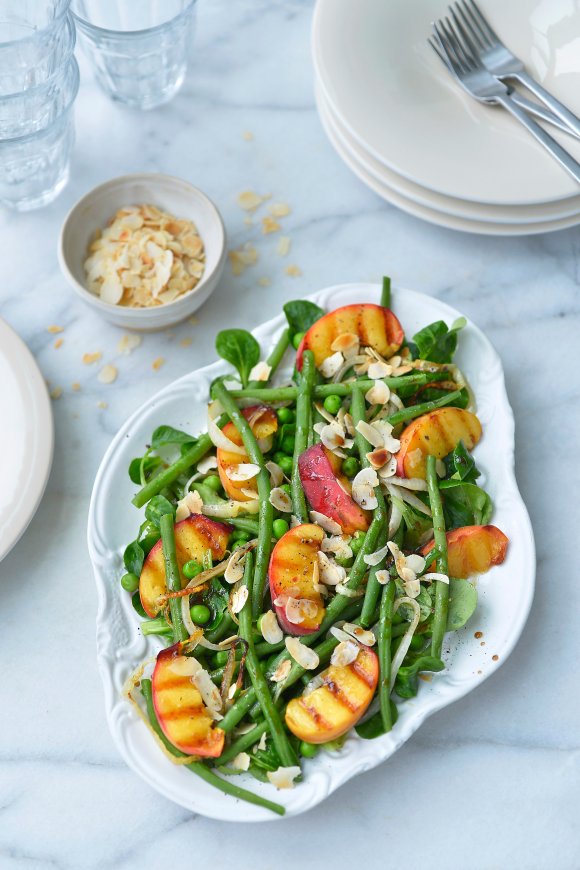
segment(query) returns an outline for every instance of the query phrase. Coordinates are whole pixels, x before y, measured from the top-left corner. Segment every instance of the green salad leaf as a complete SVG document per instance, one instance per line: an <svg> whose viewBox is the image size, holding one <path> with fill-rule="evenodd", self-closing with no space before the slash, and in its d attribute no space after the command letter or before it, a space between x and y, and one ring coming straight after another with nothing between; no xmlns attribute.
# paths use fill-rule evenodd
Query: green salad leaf
<svg viewBox="0 0 580 870"><path fill-rule="evenodd" d="M155 527L159 528L159 522L162 515L169 514L175 515L175 507L164 495L155 495L148 503L145 510L145 516Z"/></svg>
<svg viewBox="0 0 580 870"><path fill-rule="evenodd" d="M458 630L466 624L473 614L477 606L478 595L475 587L470 581L463 579L450 578L450 585L449 602L447 622L447 631L453 631Z"/></svg>
<svg viewBox="0 0 580 870"><path fill-rule="evenodd" d="M444 321L437 321L425 327L413 336L413 341L408 344L415 357L442 364L451 362L457 346L458 332L465 327L467 322L465 318L460 317L448 328Z"/></svg>
<svg viewBox="0 0 580 870"><path fill-rule="evenodd" d="M260 361L260 347L256 339L248 331L240 329L227 329L218 333L216 340L216 350L221 357L233 365L239 374L243 387L247 386L251 369Z"/></svg>
<svg viewBox="0 0 580 870"><path fill-rule="evenodd" d="M408 665L400 668L396 678L394 690L401 698L406 698L416 697L418 690L418 676L420 672L438 672L444 669L445 665L441 659L431 656L421 655L415 661Z"/></svg>
<svg viewBox="0 0 580 870"><path fill-rule="evenodd" d="M136 458L131 461L128 471L131 481L137 485L143 486L151 476L156 469L160 467L163 463L161 457L146 454L145 456Z"/></svg>
<svg viewBox="0 0 580 870"><path fill-rule="evenodd" d="M124 551L123 560L127 572L133 573L138 576L140 576L145 558L145 552L138 541L134 541L128 545Z"/></svg>
<svg viewBox="0 0 580 870"><path fill-rule="evenodd" d="M443 499L443 507L446 526L448 530L471 525L486 525L491 517L493 510L493 505L490 496L481 488L473 483L450 479L441 482L440 487Z"/></svg>
<svg viewBox="0 0 580 870"><path fill-rule="evenodd" d="M312 302L307 300L295 300L286 303L283 307L289 326L291 335L308 331L312 325L322 317L325 313L319 306Z"/></svg>
<svg viewBox="0 0 580 870"><path fill-rule="evenodd" d="M462 441L459 441L453 452L449 454L444 460L448 477L457 480L467 482L473 482L481 475L476 466L475 461L471 453L467 450Z"/></svg>
<svg viewBox="0 0 580 870"><path fill-rule="evenodd" d="M379 711L362 723L355 726L355 730L358 735L364 739L373 739L386 733L383 727L381 714ZM398 711L395 703L391 699L390 703L391 711L391 716L392 726L396 723L398 716Z"/></svg>
<svg viewBox="0 0 580 870"><path fill-rule="evenodd" d="M154 430L152 437L151 448L156 450L162 447L175 444L190 446L195 443L197 439L189 434L167 425L162 425Z"/></svg>

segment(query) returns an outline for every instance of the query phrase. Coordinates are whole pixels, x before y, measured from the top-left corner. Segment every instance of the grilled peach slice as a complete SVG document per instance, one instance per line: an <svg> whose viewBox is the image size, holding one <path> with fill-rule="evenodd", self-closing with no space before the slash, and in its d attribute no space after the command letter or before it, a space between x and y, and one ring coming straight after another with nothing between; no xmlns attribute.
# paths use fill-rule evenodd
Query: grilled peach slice
<svg viewBox="0 0 580 870"><path fill-rule="evenodd" d="M300 371L303 351L307 349L313 351L316 367L320 366L324 359L333 353L331 346L339 335L349 333L358 335L361 346L370 346L383 356L387 358L393 355L400 347L405 336L401 324L390 309L374 304L353 304L336 309L320 318L306 333L297 350L296 367Z"/></svg>
<svg viewBox="0 0 580 870"><path fill-rule="evenodd" d="M289 730L300 739L311 743L320 744L338 738L355 725L365 712L373 697L379 679L379 664L377 655L372 649L362 646L356 660L349 665L341 666L332 665L321 674L324 684L306 696L301 696L290 701L286 710L285 719Z"/></svg>
<svg viewBox="0 0 580 870"><path fill-rule="evenodd" d="M315 569L317 565L317 555L325 532L321 528L313 524L302 524L291 529L280 538L272 551L269 568L269 582L272 601L280 624L285 632L295 635L305 635L315 632L319 627L325 612L321 596L315 587ZM295 606L298 618L303 617L301 622L291 622L287 605L289 598L302 604Z"/></svg>
<svg viewBox="0 0 580 870"><path fill-rule="evenodd" d="M215 723L204 703L201 695L192 678L201 667L195 659L181 654L182 643L160 651L152 676L152 690L153 702L157 718L162 731L170 742L184 753L201 757L217 757L221 754L225 738L225 731L215 727Z"/></svg>
<svg viewBox="0 0 580 870"><path fill-rule="evenodd" d="M369 525L368 514L352 498L350 481L340 472L341 460L319 443L312 446L300 455L298 462L299 471L302 487L313 510L323 513L338 523L345 534L354 534L357 530L366 531Z"/></svg>
<svg viewBox="0 0 580 870"><path fill-rule="evenodd" d="M474 574L485 573L493 566L500 564L504 561L509 540L501 530L491 524L486 526L469 526L455 529L447 533L448 561L448 572L450 576L460 579L465 579ZM431 542L420 551L425 557L435 544ZM430 570L435 570L433 562Z"/></svg>
<svg viewBox="0 0 580 870"><path fill-rule="evenodd" d="M243 490L254 492L257 498L257 483L255 478L241 482L231 480L227 473L228 469L234 468L241 463L246 463L250 461L246 454L238 454L219 447L216 453L220 480L229 497L238 501L246 501L251 500L252 496L244 494ZM271 448L271 436L277 431L278 425L277 415L271 407L264 405L247 407L242 410L243 415L247 419L254 434L259 441L265 439L264 452ZM243 442L241 436L233 422L228 422L222 430L225 436L234 443L241 446Z"/></svg>
<svg viewBox="0 0 580 870"><path fill-rule="evenodd" d="M469 451L479 442L482 432L481 425L477 417L467 410L451 407L445 407L433 411L417 418L404 430L400 438L400 449L397 455L397 472L400 477L415 478L426 478L426 454L442 458L450 453L461 440Z"/></svg>
<svg viewBox="0 0 580 870"><path fill-rule="evenodd" d="M224 557L232 527L200 515L195 514L175 524L174 528L177 560L180 570L187 561L194 560L201 563L204 555L208 549L212 551L212 558L219 561ZM166 581L162 545L160 539L150 551L144 562L140 577L139 590L141 602L146 613L151 617L156 616L160 610L159 597L166 592ZM182 577L182 587L188 582Z"/></svg>

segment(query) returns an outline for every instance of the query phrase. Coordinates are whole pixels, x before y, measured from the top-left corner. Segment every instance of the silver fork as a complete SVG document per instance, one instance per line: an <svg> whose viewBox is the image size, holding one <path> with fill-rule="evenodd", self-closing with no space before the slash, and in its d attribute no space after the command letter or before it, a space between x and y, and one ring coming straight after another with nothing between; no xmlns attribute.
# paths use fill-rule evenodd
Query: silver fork
<svg viewBox="0 0 580 870"><path fill-rule="evenodd" d="M571 131L580 137L580 119L557 99L547 91L526 72L523 62L505 46L484 16L475 0L457 0L450 9L456 23L460 19L464 27L470 35L476 46L478 54L483 64L492 74L500 79L514 79L523 85L544 103Z"/></svg>
<svg viewBox="0 0 580 870"><path fill-rule="evenodd" d="M464 40L450 19L446 18L433 23L436 39L451 69L464 89L478 101L489 104L499 104L518 120L580 185L580 164L519 106L512 99L505 84L496 79L483 65L478 56ZM437 49L432 37L429 41L432 48Z"/></svg>

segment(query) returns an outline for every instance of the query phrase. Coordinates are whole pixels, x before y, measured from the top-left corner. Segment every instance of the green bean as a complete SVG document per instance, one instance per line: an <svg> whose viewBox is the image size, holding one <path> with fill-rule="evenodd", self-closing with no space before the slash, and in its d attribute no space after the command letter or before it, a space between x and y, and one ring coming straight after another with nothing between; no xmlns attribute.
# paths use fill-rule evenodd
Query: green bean
<svg viewBox="0 0 580 870"><path fill-rule="evenodd" d="M234 797L270 810L280 815L285 815L284 807L268 800L245 789L236 786L223 779L201 762L193 760L184 767L221 791ZM142 679L141 684L141 691L146 704L148 718L152 728L169 752L177 757L186 757L184 753L175 748L166 737L159 724L153 704L151 679Z"/></svg>
<svg viewBox="0 0 580 870"><path fill-rule="evenodd" d="M195 481L190 485L190 490L198 493L201 497L204 504L213 505L225 504L226 502L213 488L208 486L202 481Z"/></svg>
<svg viewBox="0 0 580 870"><path fill-rule="evenodd" d="M225 613L223 618L219 625L215 628L206 632L205 636L207 640L213 643L217 643L225 637L237 632L236 631L236 625L229 613Z"/></svg>
<svg viewBox="0 0 580 870"><path fill-rule="evenodd" d="M457 399L461 394L461 390L456 390L438 399L405 408L388 417L387 421L394 426L402 422L415 418L438 408L448 405Z"/></svg>
<svg viewBox="0 0 580 870"><path fill-rule="evenodd" d="M426 473L430 505L432 513L435 545L438 549L437 570L441 573L448 575L448 557L445 524L438 479L436 471L436 456L428 455L426 462ZM449 584L438 580L436 583L435 602L432 632L431 655L437 658L441 658L442 642L446 631L449 593Z"/></svg>
<svg viewBox="0 0 580 870"><path fill-rule="evenodd" d="M246 667L265 719L268 723L273 742L283 766L293 766L296 762L296 757L290 743L279 713L275 706L267 683L255 652L252 625L252 597L251 592L253 568L253 554L250 550L246 556L243 583L248 591L248 598L239 614L239 631L240 637L247 642Z"/></svg>
<svg viewBox="0 0 580 870"><path fill-rule="evenodd" d="M169 636L173 636L173 630L171 626L164 617L156 617L158 618L150 619L140 623L141 632L143 636L154 635Z"/></svg>
<svg viewBox="0 0 580 870"><path fill-rule="evenodd" d="M391 305L391 281L390 277L384 276L382 283L382 288L381 299L380 304L385 307L390 309Z"/></svg>
<svg viewBox="0 0 580 870"><path fill-rule="evenodd" d="M298 457L308 448L313 385L316 372L312 350L305 350L302 356L302 363L301 378L296 403L296 432L294 445L293 466L291 480L293 511L302 524L309 521L308 508L300 477Z"/></svg>
<svg viewBox="0 0 580 870"><path fill-rule="evenodd" d="M261 388L255 387L228 391L231 397L236 399L243 398L260 398L266 401L292 401L296 399L299 388L292 386L287 387L272 387ZM405 386L416 385L420 386L431 382L449 379L449 371L442 370L434 372L423 372L395 377L387 377L382 380L391 389L396 390ZM330 395L349 396L354 382L319 384L314 386L312 396L316 399L324 399ZM365 392L374 385L375 381L369 379L365 379L356 382Z"/></svg>
<svg viewBox="0 0 580 870"><path fill-rule="evenodd" d="M370 620L376 608L380 592L380 585L376 577L376 572L385 566L385 557L379 564L371 568L365 594L361 618L362 625L366 627L370 626ZM351 407L351 414L355 428L359 421L366 419L366 409L364 392L356 385L352 390ZM361 464L366 469L370 464L366 454L371 451L371 446L362 433L355 429L355 440ZM377 501L377 507L374 514L380 513L386 521L387 511L385 499L379 484L374 490ZM378 536L377 547L381 548L385 545L387 536L386 529L382 528Z"/></svg>
<svg viewBox="0 0 580 870"><path fill-rule="evenodd" d="M215 396L221 403L224 410L239 431L245 450L251 462L259 466L260 471L257 477L257 482L259 501L259 525L252 603L253 612L256 617L261 611L267 571L271 547L273 516L273 507L269 500L270 494L270 475L265 466L264 459L257 441L246 419L222 383L216 383L214 390Z"/></svg>
<svg viewBox="0 0 580 870"><path fill-rule="evenodd" d="M255 727L247 733L241 736L231 743L229 747L224 750L219 760L220 764L227 764L233 760L238 754L245 751L258 742L263 734L269 732L269 726L268 721L264 721L257 723Z"/></svg>
<svg viewBox="0 0 580 870"><path fill-rule="evenodd" d="M228 518L227 523L237 529L245 531L249 533L254 537L257 537L259 526L257 520L251 518L239 517L234 518Z"/></svg>
<svg viewBox="0 0 580 870"><path fill-rule="evenodd" d="M173 592L180 591L182 587L179 569L177 562L174 529L174 514L163 514L159 521L165 569L167 591ZM187 639L189 635L183 623L181 609L181 598L170 598L169 603L175 643Z"/></svg>
<svg viewBox="0 0 580 870"><path fill-rule="evenodd" d="M217 727L228 733L233 730L255 704L256 700L256 694L254 688L252 687L246 690L235 702L225 714L223 719L217 723Z"/></svg>
<svg viewBox="0 0 580 870"><path fill-rule="evenodd" d="M383 588L381 597L377 643L380 673L379 682L379 699L381 718L385 732L391 731L392 726L392 714L390 698L391 691L390 687L391 675L391 645L393 634L392 622L396 589L394 580L390 580L387 585Z"/></svg>

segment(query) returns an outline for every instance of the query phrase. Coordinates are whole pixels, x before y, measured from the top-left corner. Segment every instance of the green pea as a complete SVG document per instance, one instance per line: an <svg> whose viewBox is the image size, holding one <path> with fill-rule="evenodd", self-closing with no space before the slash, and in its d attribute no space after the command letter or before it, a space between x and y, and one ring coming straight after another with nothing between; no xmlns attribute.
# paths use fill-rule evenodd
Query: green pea
<svg viewBox="0 0 580 870"><path fill-rule="evenodd" d="M277 463L280 467L285 475L289 476L292 474L293 466L293 457L282 454L279 462Z"/></svg>
<svg viewBox="0 0 580 870"><path fill-rule="evenodd" d="M204 625L211 619L211 611L206 605L200 604L191 606L190 610L191 620L198 625Z"/></svg>
<svg viewBox="0 0 580 870"><path fill-rule="evenodd" d="M415 651L422 650L426 644L426 640L424 634L414 635L411 639L409 649Z"/></svg>
<svg viewBox="0 0 580 870"><path fill-rule="evenodd" d="M184 575L188 580L193 578L202 572L203 568L194 560L190 560L183 565L182 571Z"/></svg>
<svg viewBox="0 0 580 870"><path fill-rule="evenodd" d="M301 342L304 337L305 333L301 332L297 333L295 333L292 339L292 344L295 349L299 349L298 348Z"/></svg>
<svg viewBox="0 0 580 870"><path fill-rule="evenodd" d="M273 532L275 537L279 540L289 529L289 523L285 520L280 518L273 521Z"/></svg>
<svg viewBox="0 0 580 870"><path fill-rule="evenodd" d="M127 591L131 593L135 592L139 587L139 577L135 574L130 572L124 574L121 578L121 584L123 588Z"/></svg>
<svg viewBox="0 0 580 870"><path fill-rule="evenodd" d="M251 534L248 532L243 530L239 530L235 529L231 535L231 542L237 541L248 542L251 538Z"/></svg>
<svg viewBox="0 0 580 870"><path fill-rule="evenodd" d="M209 488L215 492L219 491L222 485L220 479L218 475L209 475L204 479L203 483Z"/></svg>
<svg viewBox="0 0 580 870"><path fill-rule="evenodd" d="M286 484L283 484L278 488L285 492L289 495L291 496L292 493L290 484L284 483Z"/></svg>
<svg viewBox="0 0 580 870"><path fill-rule="evenodd" d="M292 456L294 452L295 439L293 435L285 435L280 445L282 451L287 455Z"/></svg>
<svg viewBox="0 0 580 870"><path fill-rule="evenodd" d="M220 651L215 653L214 659L216 667L222 667L226 665L228 658L228 652L224 651Z"/></svg>
<svg viewBox="0 0 580 870"><path fill-rule="evenodd" d="M359 552L363 545L365 538L365 533L361 531L357 531L351 541L350 546L352 550L355 555Z"/></svg>
<svg viewBox="0 0 580 870"><path fill-rule="evenodd" d="M342 404L341 398L337 395L332 394L326 397L323 404L324 408L329 414L336 415L338 412Z"/></svg>
<svg viewBox="0 0 580 870"><path fill-rule="evenodd" d="M233 543L232 548L231 547L232 552L245 546L247 542L243 540L238 540Z"/></svg>
<svg viewBox="0 0 580 870"><path fill-rule="evenodd" d="M342 470L345 475L350 478L354 477L360 469L360 463L355 457L349 457L342 461Z"/></svg>
<svg viewBox="0 0 580 870"><path fill-rule="evenodd" d="M295 412L291 408L285 407L281 407L277 412L278 419L282 424L294 422L295 418Z"/></svg>
<svg viewBox="0 0 580 870"><path fill-rule="evenodd" d="M311 758L315 756L319 751L319 746L315 744L309 743L305 741L301 741L299 749L301 755L306 758Z"/></svg>

